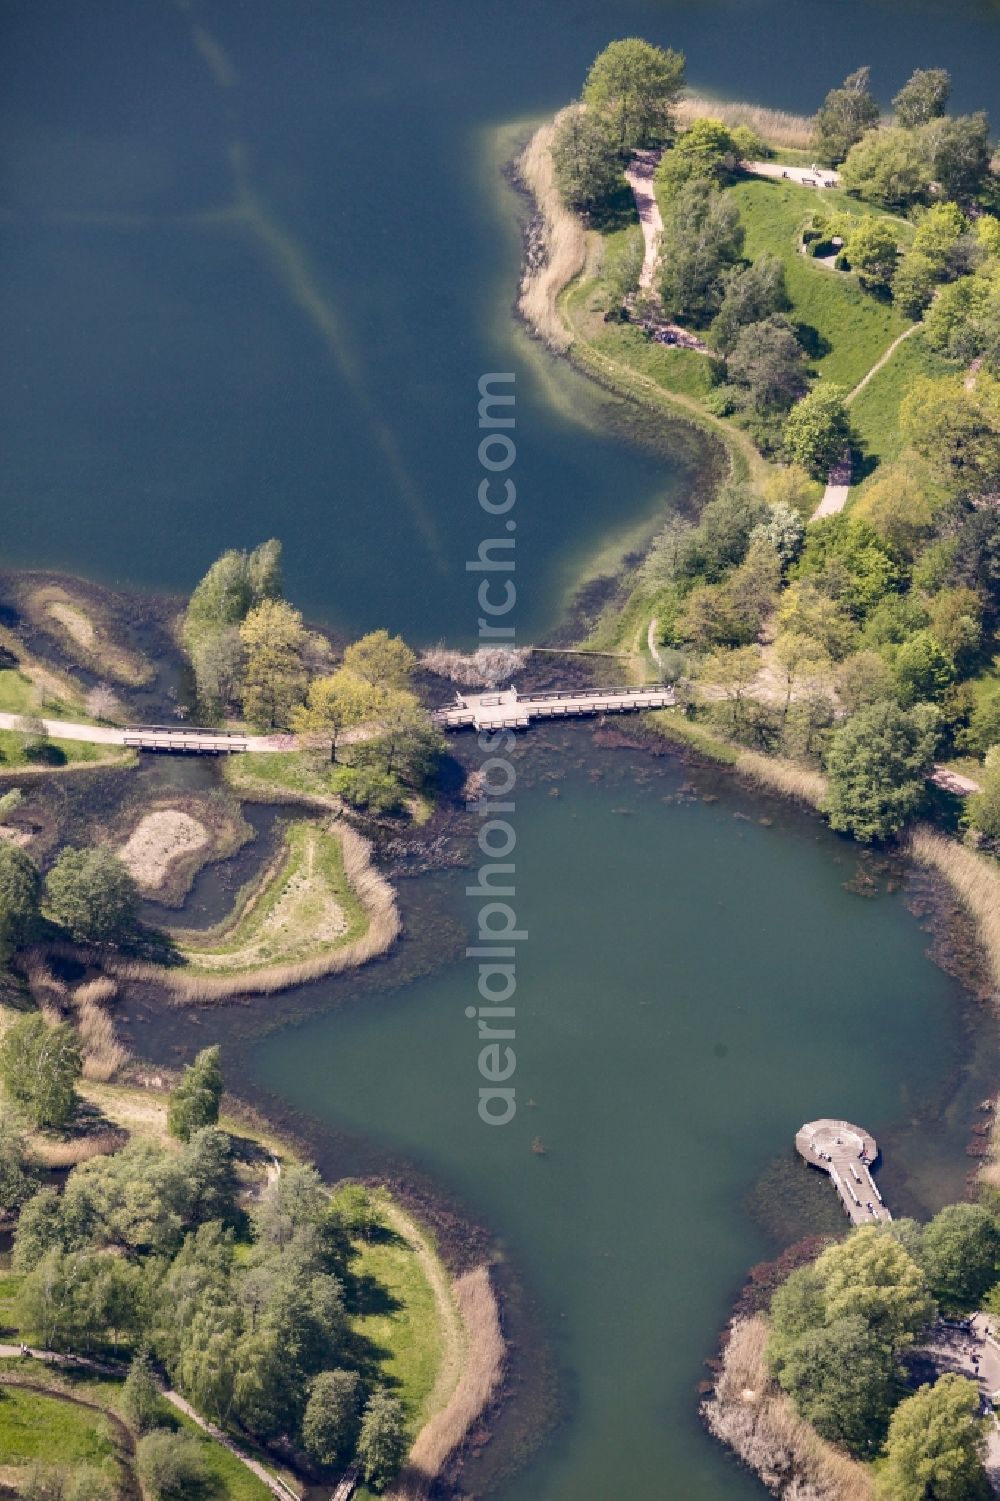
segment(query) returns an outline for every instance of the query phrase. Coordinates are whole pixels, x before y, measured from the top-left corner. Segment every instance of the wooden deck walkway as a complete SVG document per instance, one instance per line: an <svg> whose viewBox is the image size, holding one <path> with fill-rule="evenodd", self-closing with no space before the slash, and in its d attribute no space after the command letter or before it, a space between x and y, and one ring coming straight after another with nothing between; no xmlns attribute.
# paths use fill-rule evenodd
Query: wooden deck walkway
<svg viewBox="0 0 1000 1501"><path fill-rule="evenodd" d="M456 704L435 711L432 717L444 729L471 727L477 730L526 727L534 720L638 711L675 706L676 698L673 688L662 686L655 688L620 688L531 694L521 697L516 688L480 694L456 694Z"/></svg>
<svg viewBox="0 0 1000 1501"><path fill-rule="evenodd" d="M874 1182L870 1169L878 1157L877 1143L869 1133L846 1121L826 1118L803 1125L795 1139L796 1149L808 1164L827 1173L831 1178L844 1207L853 1224L882 1223L891 1221L892 1217Z"/></svg>

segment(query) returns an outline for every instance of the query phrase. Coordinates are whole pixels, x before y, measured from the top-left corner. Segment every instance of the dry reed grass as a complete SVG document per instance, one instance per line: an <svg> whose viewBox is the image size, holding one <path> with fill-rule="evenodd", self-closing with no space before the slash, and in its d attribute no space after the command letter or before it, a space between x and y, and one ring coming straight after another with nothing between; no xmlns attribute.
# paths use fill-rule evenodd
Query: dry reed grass
<svg viewBox="0 0 1000 1501"><path fill-rule="evenodd" d="M782 148L808 150L813 142L813 125L810 117L764 107L745 101L718 100L710 97L688 94L679 101L675 112L679 123L686 128L696 118L709 117L721 120L731 126L742 124L750 127L768 144Z"/></svg>
<svg viewBox="0 0 1000 1501"><path fill-rule="evenodd" d="M120 1150L128 1140L127 1132L111 1129L106 1129L78 1137L60 1141L34 1136L31 1141L31 1153L40 1165L53 1169L70 1168L97 1156L108 1155Z"/></svg>
<svg viewBox="0 0 1000 1501"><path fill-rule="evenodd" d="M919 825L912 832L909 843L909 852L916 861L940 873L973 919L995 984L1000 990L1000 870L994 862L954 840L936 833L926 825Z"/></svg>
<svg viewBox="0 0 1000 1501"><path fill-rule="evenodd" d="M57 978L49 966L45 952L39 948L28 948L18 956L18 965L24 975L31 997L39 1008L51 1018L61 1019L63 1010L68 1007L69 993L67 985Z"/></svg>
<svg viewBox="0 0 1000 1501"><path fill-rule="evenodd" d="M344 873L367 916L369 924L362 935L338 948L329 949L309 959L221 976L192 975L182 967L173 969L150 963L112 959L106 961L113 973L122 979L151 980L171 990L174 1003L182 1005L224 1000L242 996L274 993L363 964L387 951L399 934L401 925L394 889L372 864L370 843L345 824L337 830L342 843Z"/></svg>
<svg viewBox="0 0 1000 1501"><path fill-rule="evenodd" d="M586 259L586 233L581 220L563 206L556 186L550 145L561 114L535 132L518 161L519 177L533 198L542 223L540 254L526 269L521 284L518 307L529 327L553 349L564 353L572 341L558 310L557 297L564 287L583 270Z"/></svg>
<svg viewBox="0 0 1000 1501"><path fill-rule="evenodd" d="M502 1378L505 1348L500 1326L499 1309L487 1266L483 1265L459 1277L453 1284L452 1292L461 1316L464 1335L464 1356L461 1374L449 1402L424 1425L413 1444L404 1470L388 1496L388 1501L426 1501L434 1481L448 1458L461 1445L495 1393Z"/></svg>
<svg viewBox="0 0 1000 1501"><path fill-rule="evenodd" d="M814 808L820 807L826 795L827 781L821 773L780 758L765 756L756 752L745 750L740 753L735 765L737 772L746 779L763 788L776 791L787 797L793 798Z"/></svg>
<svg viewBox="0 0 1000 1501"><path fill-rule="evenodd" d="M73 1002L78 1008L86 1006L109 1006L118 996L118 985L111 977L101 975L76 987L73 996Z"/></svg>
<svg viewBox="0 0 1000 1501"><path fill-rule="evenodd" d="M713 1395L702 1405L702 1414L712 1434L729 1446L773 1494L790 1501L872 1501L874 1492L871 1474L864 1465L852 1460L821 1439L809 1425L796 1414L789 1398L768 1378L765 1356L768 1329L764 1318L736 1319L723 1356L722 1368Z"/></svg>
<svg viewBox="0 0 1000 1501"><path fill-rule="evenodd" d="M106 1083L113 1079L131 1058L131 1053L117 1039L112 1019L107 1012L95 1005L80 1005L78 1009L78 1030L84 1053L83 1062L83 1077L89 1081Z"/></svg>

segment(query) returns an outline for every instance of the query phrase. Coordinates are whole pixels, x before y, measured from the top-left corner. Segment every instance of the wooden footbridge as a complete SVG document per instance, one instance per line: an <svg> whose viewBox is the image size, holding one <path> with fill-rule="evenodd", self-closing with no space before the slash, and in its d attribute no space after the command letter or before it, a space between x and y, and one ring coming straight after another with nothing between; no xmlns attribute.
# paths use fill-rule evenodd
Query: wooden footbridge
<svg viewBox="0 0 1000 1501"><path fill-rule="evenodd" d="M122 733L121 744L141 751L201 755L226 755L245 752L250 748L250 740L245 734L223 730L157 726L127 726Z"/></svg>
<svg viewBox="0 0 1000 1501"><path fill-rule="evenodd" d="M825 1172L830 1176L843 1205L853 1224L882 1223L891 1221L892 1217L875 1183L870 1170L879 1155L876 1141L868 1132L846 1121L825 1118L803 1125L795 1137L796 1149L808 1164Z"/></svg>
<svg viewBox="0 0 1000 1501"><path fill-rule="evenodd" d="M475 695L458 693L454 704L435 711L432 717L437 724L446 729L469 727L479 730L528 727L533 720L640 711L674 706L676 702L675 690L667 685L654 688L622 688L529 694L521 697L515 687Z"/></svg>

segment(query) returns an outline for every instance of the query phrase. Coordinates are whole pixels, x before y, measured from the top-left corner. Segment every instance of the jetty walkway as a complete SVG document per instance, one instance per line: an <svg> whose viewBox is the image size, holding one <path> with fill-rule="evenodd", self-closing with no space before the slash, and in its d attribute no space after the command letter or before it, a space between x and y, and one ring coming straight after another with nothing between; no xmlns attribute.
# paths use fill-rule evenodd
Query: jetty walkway
<svg viewBox="0 0 1000 1501"><path fill-rule="evenodd" d="M845 1209L853 1224L882 1223L891 1221L892 1217L875 1184L870 1170L879 1155L876 1140L862 1128L845 1121L825 1118L803 1125L795 1137L796 1149L808 1164L829 1174Z"/></svg>
<svg viewBox="0 0 1000 1501"><path fill-rule="evenodd" d="M445 730L469 727L479 730L528 727L533 720L639 711L675 706L675 690L667 685L654 688L622 688L529 694L521 698L516 688L478 694L457 694L453 705L434 711L432 719Z"/></svg>

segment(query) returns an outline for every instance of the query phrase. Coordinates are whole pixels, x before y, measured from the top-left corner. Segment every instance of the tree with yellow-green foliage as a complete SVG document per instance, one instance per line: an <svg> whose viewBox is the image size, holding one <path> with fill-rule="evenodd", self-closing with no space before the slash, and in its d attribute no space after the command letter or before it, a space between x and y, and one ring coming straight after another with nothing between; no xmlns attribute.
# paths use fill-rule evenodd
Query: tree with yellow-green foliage
<svg viewBox="0 0 1000 1501"><path fill-rule="evenodd" d="M240 627L240 636L246 656L243 686L243 709L246 720L259 729L287 729L290 725L294 711L304 700L306 688L306 671L304 663L306 636L300 612L282 600L266 599L248 613Z"/></svg>
<svg viewBox="0 0 1000 1501"><path fill-rule="evenodd" d="M891 1418L886 1445L886 1460L875 1481L879 1501L985 1501L992 1494L985 1468L986 1430L978 1415L980 1402L977 1384L950 1372L942 1376L933 1386L925 1385L899 1405Z"/></svg>
<svg viewBox="0 0 1000 1501"><path fill-rule="evenodd" d="M383 629L367 634L346 648L343 659L343 667L372 686L384 689L404 689L408 687L412 673L416 665L416 656L400 637L393 637Z"/></svg>
<svg viewBox="0 0 1000 1501"><path fill-rule="evenodd" d="M951 481L979 486L993 482L1000 476L1000 382L980 370L971 386L967 386L963 377L919 378L910 389L900 407L900 426L904 439L938 471Z"/></svg>
<svg viewBox="0 0 1000 1501"><path fill-rule="evenodd" d="M338 738L345 731L359 726L375 717L383 696L383 691L347 667L341 667L335 673L314 679L309 686L306 702L293 712L292 725L297 733L323 735L329 739L331 763L335 762Z"/></svg>

